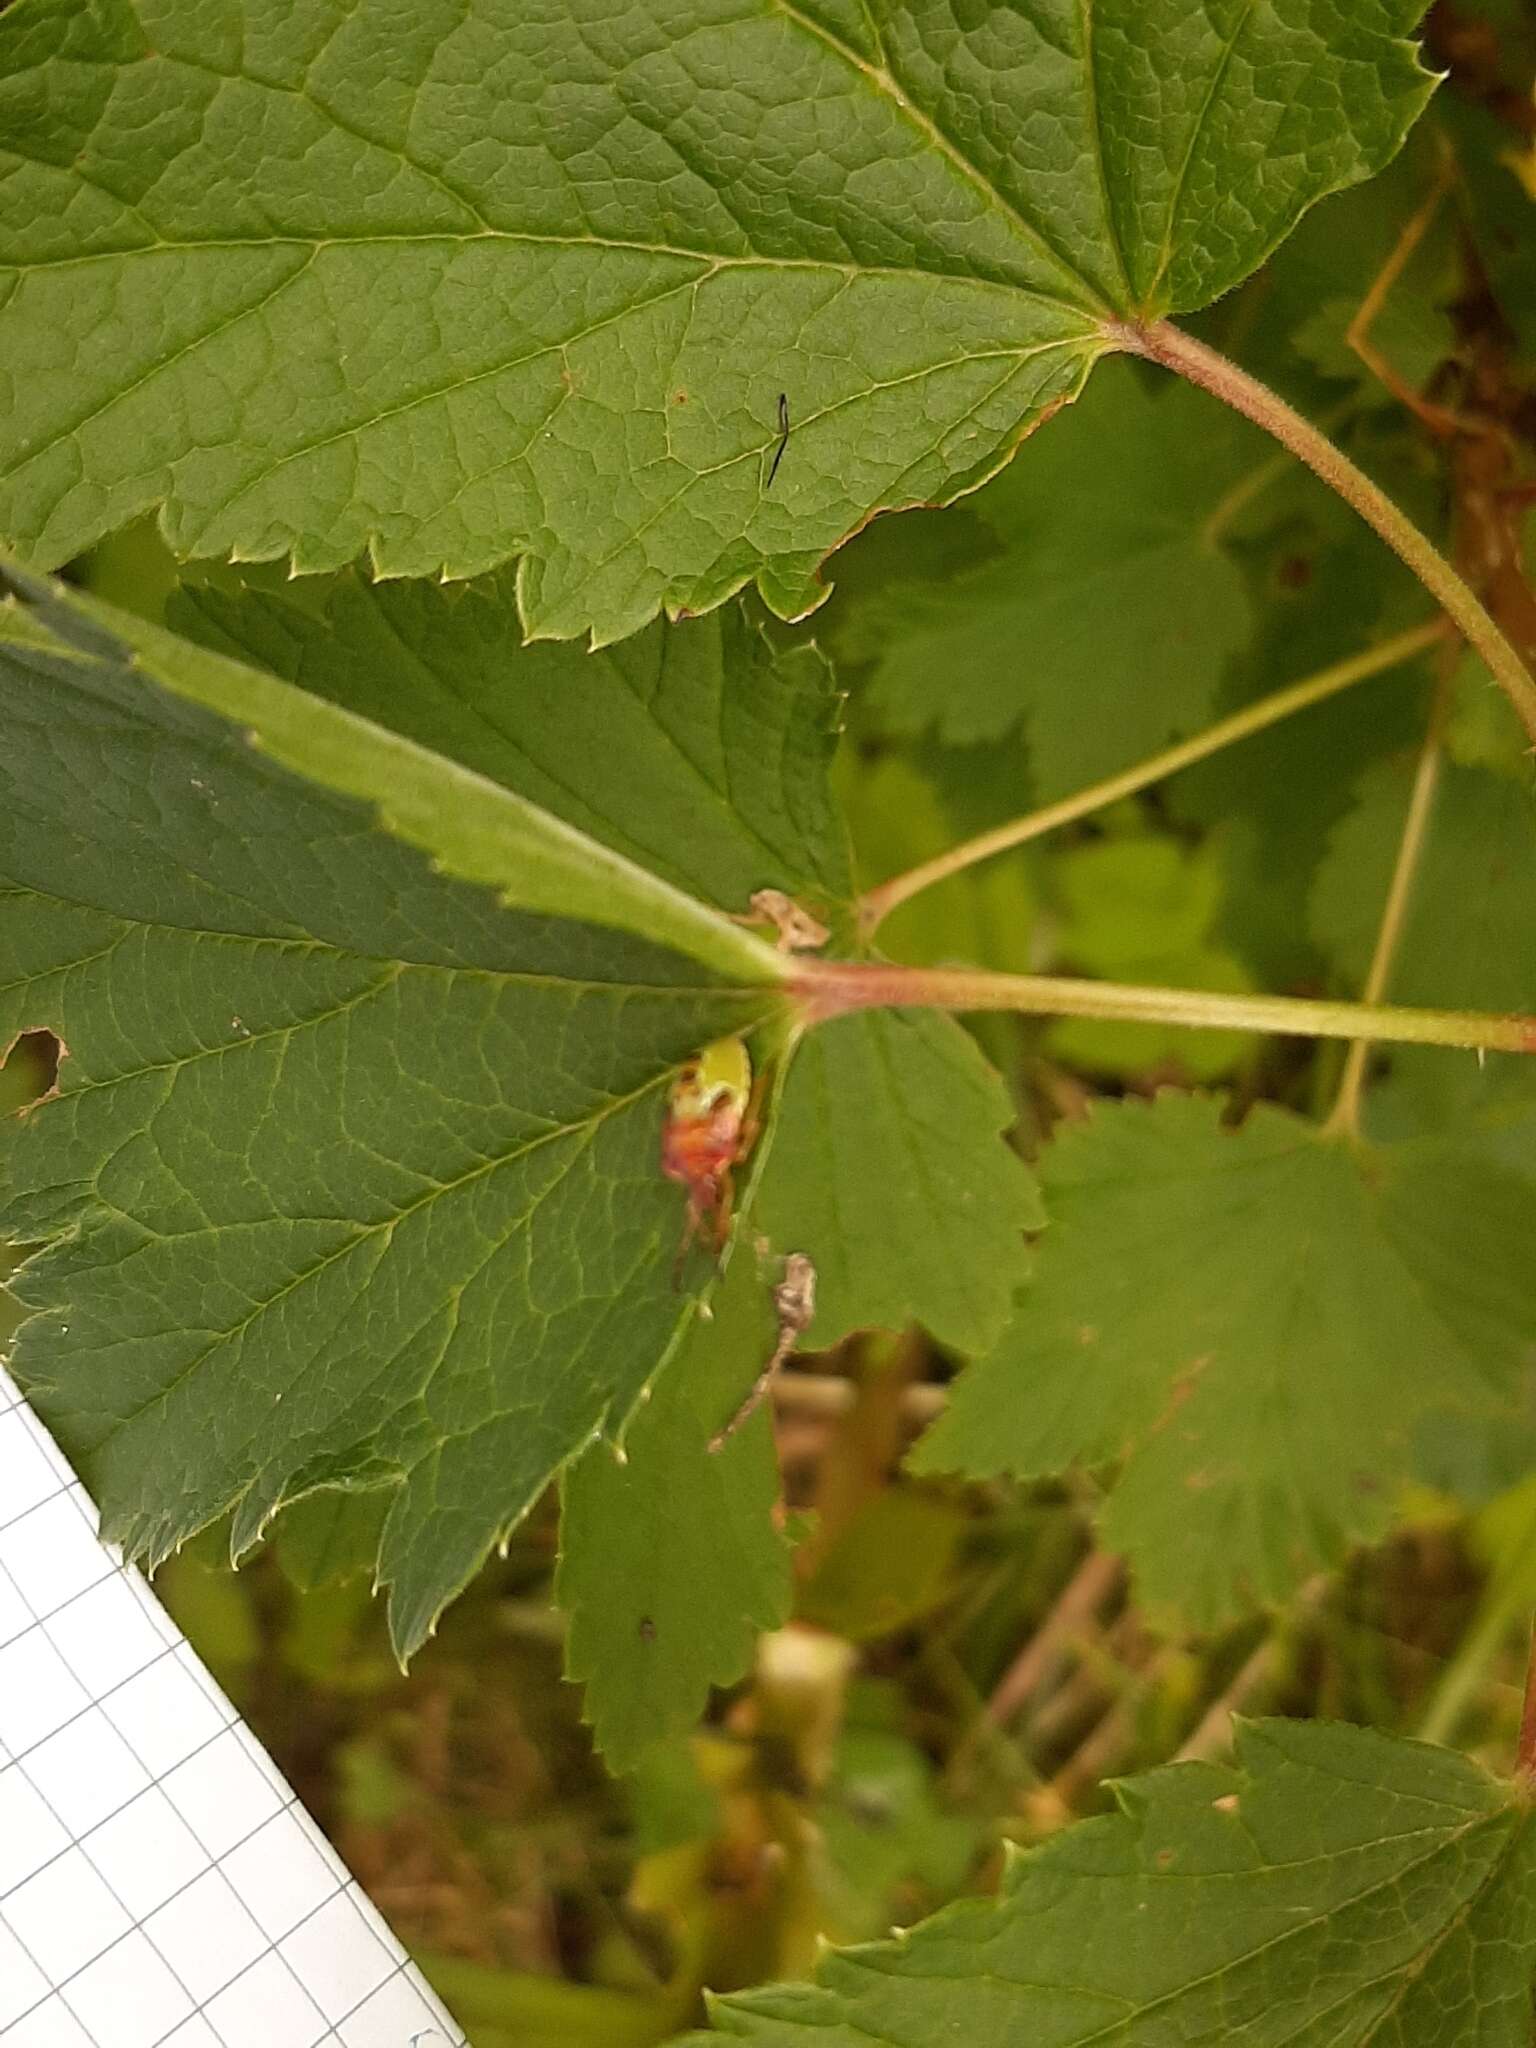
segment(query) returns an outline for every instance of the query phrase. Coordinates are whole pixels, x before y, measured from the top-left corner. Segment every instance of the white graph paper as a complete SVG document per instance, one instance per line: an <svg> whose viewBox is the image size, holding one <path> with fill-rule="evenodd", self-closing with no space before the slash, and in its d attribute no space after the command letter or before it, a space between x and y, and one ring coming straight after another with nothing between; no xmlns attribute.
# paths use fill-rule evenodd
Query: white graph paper
<svg viewBox="0 0 1536 2048"><path fill-rule="evenodd" d="M97 1539L95 1509L67 1464L0 1369L0 2045L12 2048L463 2048L466 2041L140 1576Z"/></svg>

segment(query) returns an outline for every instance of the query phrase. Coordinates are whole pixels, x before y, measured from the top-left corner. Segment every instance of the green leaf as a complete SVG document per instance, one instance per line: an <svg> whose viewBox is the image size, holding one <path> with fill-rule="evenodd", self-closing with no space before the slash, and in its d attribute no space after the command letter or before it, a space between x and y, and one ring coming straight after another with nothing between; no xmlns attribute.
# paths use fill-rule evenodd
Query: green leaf
<svg viewBox="0 0 1536 2048"><path fill-rule="evenodd" d="M856 1013L820 1027L800 1044L785 1082L779 1124L756 1206L755 1221L776 1247L810 1253L817 1268L816 1316L807 1340L824 1348L859 1327L901 1328L920 1320L938 1339L963 1351L981 1350L997 1340L1029 1263L1021 1232L1043 1222L1035 1178L999 1136L1016 1120L1006 1089L954 1018L918 1011Z"/></svg>
<svg viewBox="0 0 1536 2048"><path fill-rule="evenodd" d="M895 1939L823 1956L814 1983L739 1993L714 2004L715 2032L765 2048L938 2048L938 2043L1141 2044L1220 2041L1248 2048L1437 2048L1475 2040L1480 2048L1524 2048L1531 2033L1531 1977L1536 1961L1536 1858L1527 1802L1462 1756L1350 1726L1269 1721L1240 1727L1234 1765L1175 1764L1117 1786L1118 1812L1073 1827L1011 1863L998 1899L958 1903Z"/></svg>
<svg viewBox="0 0 1536 2048"><path fill-rule="evenodd" d="M693 1725L713 1684L733 1682L749 1666L757 1629L779 1627L788 1616L791 1595L790 1550L771 1522L780 1482L768 1410L764 1408L714 1452L707 1447L740 1401L753 1361L766 1362L776 1340L769 1289L747 1246L739 1248L713 1303L713 1320L698 1322L626 1434L622 1459L610 1444L596 1444L569 1470L564 1484L557 1598L569 1614L568 1675L587 1682L585 1713L612 1769L627 1770L650 1744Z"/></svg>
<svg viewBox="0 0 1536 2048"><path fill-rule="evenodd" d="M1142 368L1116 363L1101 371L1091 392L1017 463L975 499L969 509L991 529L1001 549L980 566L945 581L913 580L891 584L867 601L854 625L861 648L873 653L872 709L879 722L902 734L933 727L951 745L996 739L1023 721L1040 797L1053 798L1127 765L1209 720L1226 662L1247 640L1251 619L1244 579L1210 522L1231 489L1269 458L1260 432L1191 386L1151 381Z"/></svg>
<svg viewBox="0 0 1536 2048"><path fill-rule="evenodd" d="M429 0L403 14L386 0L215 9L167 0L147 19L126 0L24 0L1 15L0 350L10 393L0 527L52 564L157 503L177 552L337 567L366 550L386 573L471 575L521 552L523 615L535 635L621 637L666 608L704 610L752 579L786 616L814 604L818 562L877 508L952 498L997 469L1030 426L1079 387L1117 320L1202 306L1251 271L1312 202L1388 161L1430 90L1409 40L1419 0L1301 0L1282 11L1235 0L1053 0L1041 10L767 5L767 0L575 1L551 15L513 0ZM770 488L783 392L792 434Z"/></svg>
<svg viewBox="0 0 1536 2048"><path fill-rule="evenodd" d="M1367 766L1414 740L1423 729L1428 664L1421 656L1208 758L1167 783L1164 800L1178 819L1218 833L1226 885L1220 935L1266 986L1299 989L1317 985L1322 963L1304 914L1306 895L1333 829L1353 805L1356 782ZM1424 616L1419 589L1342 502L1313 484L1289 464L1254 504L1254 515L1276 518L1257 546L1258 626L1253 644L1230 673L1215 710L1219 716L1352 655Z"/></svg>
<svg viewBox="0 0 1536 2048"><path fill-rule="evenodd" d="M964 961L1012 972L1029 972L1036 962L1031 947L1038 911L1027 852L1019 850L950 876L899 906L880 926L879 947L885 956L913 964ZM949 850L966 834L966 824L954 815L934 781L914 762L891 752L870 763L848 748L839 757L839 788L846 812L861 886L871 886ZM1021 783L1014 784L1008 815L1016 814L1025 793ZM1016 1020L1001 1020L1011 1030Z"/></svg>
<svg viewBox="0 0 1536 2048"><path fill-rule="evenodd" d="M845 1939L866 1939L889 1930L895 1913L908 1920L914 1917L913 1891L936 1899L960 1890L988 1830L976 1816L946 1810L936 1792L933 1769L920 1748L905 1736L885 1729L853 1726L842 1735L834 1753L831 1775L815 1808L815 1822L825 1853L821 1906L822 1925L836 1927Z"/></svg>
<svg viewBox="0 0 1536 2048"><path fill-rule="evenodd" d="M379 1553L383 1521L390 1505L389 1493L376 1489L359 1493L332 1489L304 1497L281 1511L272 1540L283 1572L292 1585L305 1592L352 1580L372 1571Z"/></svg>
<svg viewBox="0 0 1536 2048"><path fill-rule="evenodd" d="M340 577L322 599L189 592L172 616L215 644L237 649L324 696L434 746L726 911L743 912L754 889L777 886L846 932L851 889L845 828L829 791L839 703L824 662L810 647L779 656L735 608L677 630L660 626L595 656L565 646L520 647L510 571L463 591ZM792 1055L752 1221L779 1252L806 1251L818 1266L815 1342L828 1345L852 1328L924 1322L942 1340L972 1351L995 1342L1027 1266L1020 1231L1040 1221L1032 1177L998 1137L1015 1119L1003 1086L953 1019L864 1014L809 1033Z"/></svg>
<svg viewBox="0 0 1536 2048"><path fill-rule="evenodd" d="M1522 1012L1536 1008L1536 796L1527 762L1515 775L1448 761L1441 769L1387 994L1392 1001ZM1373 769L1358 785L1356 806L1334 831L1313 892L1312 923L1351 994L1359 987L1368 968L1408 809L1414 762L1406 756ZM1492 1058L1485 1066L1472 1055L1434 1048L1397 1048L1391 1058L1391 1080L1368 1099L1374 1126L1387 1132L1456 1129L1503 1097L1530 1103L1534 1076L1525 1060Z"/></svg>
<svg viewBox="0 0 1536 2048"><path fill-rule="evenodd" d="M500 785L694 898L743 914L754 891L771 884L828 919L845 912L851 888L845 829L830 794L828 772L839 726L839 701L822 658L809 646L777 653L737 606L681 632L658 626L595 655L560 646L523 646L518 626L514 575L510 571L450 590L411 582L374 583L350 573L292 594L189 587L172 600L170 622L204 644L249 660Z"/></svg>
<svg viewBox="0 0 1536 2048"><path fill-rule="evenodd" d="M956 1382L948 1411L915 1449L916 1470L1036 1476L1079 1462L1120 1465L1101 1520L1105 1543L1130 1555L1144 1599L1175 1608L1198 1627L1221 1623L1248 1602L1283 1599L1305 1577L1386 1528L1420 1417L1448 1406L1483 1407L1515 1385L1536 1333L1536 1271L1527 1252L1536 1176L1434 1143L1356 1150L1283 1111L1261 1104L1237 1132L1223 1130L1219 1102L1167 1093L1150 1102L1099 1103L1088 1123L1064 1130L1041 1161L1051 1225L1038 1246L1036 1278L1000 1346Z"/></svg>
<svg viewBox="0 0 1536 2048"><path fill-rule="evenodd" d="M664 1093L676 1065L709 1039L774 1013L775 955L712 911L511 793L317 699L96 607L32 592L27 610L0 609L0 714L9 737L0 800L0 1033L46 1026L68 1047L57 1096L10 1127L4 1233L50 1243L16 1283L33 1316L17 1342L16 1367L102 1502L108 1532L150 1563L229 1510L238 1554L282 1503L329 1484L394 1487L379 1563L401 1649L414 1647L493 1542L595 1431L616 1432L685 1329L694 1305L669 1284L679 1205L656 1162ZM646 923L697 942L697 959L617 927ZM562 906L597 911L604 924L552 914Z"/></svg>
<svg viewBox="0 0 1536 2048"><path fill-rule="evenodd" d="M868 1640L912 1626L954 1591L956 1561L973 1522L964 1504L909 1484L898 1484L874 1493L839 1531L801 1588L796 1618L853 1641Z"/></svg>
<svg viewBox="0 0 1536 2048"><path fill-rule="evenodd" d="M1066 848L1052 863L1051 876L1062 906L1058 956L1065 967L1109 980L1247 993L1255 986L1239 960L1212 942L1212 928L1221 910L1225 879L1222 849L1212 842L1191 851L1165 833L1132 830ZM1258 1042L1252 1034L1125 1023L1107 1019L1057 1019L1047 1030L1046 1043L1053 1056L1087 1070L1135 1077L1164 1062L1196 1081L1217 1080L1244 1059Z"/></svg>
<svg viewBox="0 0 1536 2048"><path fill-rule="evenodd" d="M659 1171L659 1126L675 1066L713 1036L780 1017L783 958L722 915L763 885L784 888L848 925L848 854L826 779L839 705L826 665L809 649L778 655L735 609L595 655L520 644L508 573L483 587L373 586L349 574L297 596L185 592L171 610L206 638L299 680L304 690L144 626L52 597L0 614L11 634L0 670L24 744L8 762L4 1015L57 1029L70 1046L62 1095L16 1133L8 1230L57 1241L29 1271L28 1299L40 1309L19 1362L129 1548L151 1559L229 1508L241 1549L280 1506L331 1487L377 1493L396 1640L407 1650L541 1486L602 1434L570 1481L562 1584L601 1742L620 1760L697 1712L707 1688L745 1668L752 1623L778 1615L785 1567L762 1436L704 1450L771 1353L773 1261L739 1251L717 1324L689 1329L693 1303L670 1286L683 1203ZM1012 1117L1003 1088L952 1019L863 1018L813 1034L780 1069L744 1207L746 1236L810 1254L826 1275L828 1317L930 1322L953 1342L992 1342L1025 1268L1021 1224L1039 1222L1032 1177L998 1137ZM685 938L698 960L610 927L505 907L483 882ZM831 1077L839 1138L860 1134L864 1164L830 1158L816 1090ZM609 1450L664 1363L621 1469ZM607 1668L586 1618L623 1613ZM303 761L311 734L323 785L301 781L272 757ZM721 1573L710 1601L697 1594L702 1560ZM74 792L92 790L88 839ZM384 829L398 812L417 847Z"/></svg>
<svg viewBox="0 0 1536 2048"><path fill-rule="evenodd" d="M152 665L155 692L136 708L141 724L158 718L189 733L238 727L269 760L337 794L372 805L391 836L430 855L434 868L495 889L503 903L520 911L584 920L678 948L720 970L761 982L775 977L770 951L690 896L504 787L252 669L193 648L166 630L94 600L8 571L0 562L0 592L12 590L16 603L0 598L0 656L13 653L23 701L16 703L16 761L37 750L51 652L66 660L74 694L85 702L100 688L110 700L125 692L130 672ZM90 850L77 830L69 776L51 763L51 781L30 788L27 857L38 867L46 845ZM169 852L160 855L165 887L180 892L184 917L205 909L214 885L188 880ZM180 799L194 812L207 791ZM220 929L230 915L208 911L209 921ZM152 852L134 847L147 873ZM83 741L102 750L104 733Z"/></svg>
<svg viewBox="0 0 1536 2048"><path fill-rule="evenodd" d="M1410 390L1425 391L1435 370L1455 351L1457 336L1448 308L1463 288L1457 250L1458 224L1453 206L1445 202L1444 159L1426 125L1383 177L1333 204L1331 228L1314 217L1302 248L1287 248L1285 265L1300 257L1290 278L1282 282L1274 312L1292 349L1332 383L1352 385L1354 402L1376 408L1399 406L1400 400L1349 342L1348 334L1374 284L1397 252L1405 231L1423 208L1435 208L1384 297L1376 306L1363 339Z"/></svg>

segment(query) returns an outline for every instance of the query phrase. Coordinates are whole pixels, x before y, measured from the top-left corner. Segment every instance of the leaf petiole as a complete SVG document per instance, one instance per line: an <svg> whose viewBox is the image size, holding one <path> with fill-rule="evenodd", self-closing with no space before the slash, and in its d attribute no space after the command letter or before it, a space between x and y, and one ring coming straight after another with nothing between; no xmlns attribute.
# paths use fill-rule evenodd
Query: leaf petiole
<svg viewBox="0 0 1536 2048"><path fill-rule="evenodd" d="M893 963L797 960L785 991L799 1003L804 1023L810 1027L853 1012L873 1008L931 1008L954 1011L1003 1011L1046 1016L1076 1016L1313 1037L1375 1040L1536 1054L1536 1017L1427 1009L1258 994L1241 995L1050 976L1017 975L956 968L915 968Z"/></svg>
<svg viewBox="0 0 1536 2048"><path fill-rule="evenodd" d="M1397 635L1265 697L1200 732L1108 778L975 837L867 891L860 901L860 928L866 939L896 907L929 887L987 859L1102 809L1350 687L1407 661L1444 639L1447 630L1443 621L1436 620Z"/></svg>
<svg viewBox="0 0 1536 2048"><path fill-rule="evenodd" d="M1453 567L1384 492L1326 436L1276 394L1225 357L1168 322L1162 321L1148 326L1116 322L1109 331L1117 347L1159 363L1205 389L1268 432L1353 507L1419 578L1504 689L1531 739L1536 743L1536 681L1478 597Z"/></svg>
<svg viewBox="0 0 1536 2048"><path fill-rule="evenodd" d="M1413 885L1430 827L1442 762L1442 734L1450 702L1448 673L1440 677L1418 761L1389 888L1362 994L1364 1004L1378 1005L1386 993L1411 904ZM1355 1038L1346 1056L1335 1101L1324 1128L1333 1135L1354 1136L1358 1132L1360 1108L1372 1046L1370 1037Z"/></svg>

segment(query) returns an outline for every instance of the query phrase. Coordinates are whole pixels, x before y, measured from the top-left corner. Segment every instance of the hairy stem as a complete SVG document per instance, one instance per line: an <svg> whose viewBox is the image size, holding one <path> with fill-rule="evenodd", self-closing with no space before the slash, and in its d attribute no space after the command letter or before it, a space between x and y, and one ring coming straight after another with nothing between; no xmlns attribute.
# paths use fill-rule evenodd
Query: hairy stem
<svg viewBox="0 0 1536 2048"><path fill-rule="evenodd" d="M1089 1017L1328 1038L1371 1038L1385 1042L1429 1044L1536 1054L1536 1017L1446 1011L1262 995L1237 995L1056 977L1023 976L964 969L907 967L891 963L806 960L798 960L784 986L800 1004L803 1024L812 1026L861 1009L903 1007Z"/></svg>
<svg viewBox="0 0 1536 2048"><path fill-rule="evenodd" d="M1449 703L1448 678L1441 679L1419 757L1387 897L1361 996L1365 1005L1380 1005L1386 993L1409 912L1415 880L1429 830L1442 762L1441 736ZM1345 1058L1335 1102L1324 1127L1330 1134L1353 1136L1358 1133L1361 1102L1373 1044L1368 1036L1354 1039Z"/></svg>
<svg viewBox="0 0 1536 2048"><path fill-rule="evenodd" d="M1444 637L1444 624L1438 620L1403 633L1307 677L1248 706L1195 735L1089 787L979 835L869 890L860 901L860 927L866 937L899 905L929 887L969 867L1101 809L1274 724L1421 653Z"/></svg>
<svg viewBox="0 0 1536 2048"><path fill-rule="evenodd" d="M1158 362L1210 392L1266 430L1350 504L1413 571L1485 663L1508 696L1529 735L1536 743L1536 680L1477 597L1454 568L1400 510L1334 443L1268 388L1215 351L1165 321L1149 327L1117 323L1108 331L1118 347Z"/></svg>

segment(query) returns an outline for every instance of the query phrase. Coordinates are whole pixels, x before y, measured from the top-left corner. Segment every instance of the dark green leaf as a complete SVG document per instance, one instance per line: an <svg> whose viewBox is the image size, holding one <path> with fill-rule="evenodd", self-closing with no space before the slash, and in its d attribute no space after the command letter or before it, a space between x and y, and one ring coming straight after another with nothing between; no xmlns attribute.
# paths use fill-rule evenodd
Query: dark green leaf
<svg viewBox="0 0 1536 2048"><path fill-rule="evenodd" d="M41 1025L66 1044L59 1093L10 1131L6 1234L50 1244L17 1281L34 1317L17 1342L16 1367L102 1501L108 1531L150 1562L229 1509L238 1553L283 1502L330 1483L394 1486L380 1562L399 1644L414 1647L491 1543L595 1430L616 1432L686 1326L693 1304L669 1284L679 1203L656 1166L662 1099L674 1066L710 1038L771 1014L775 956L710 910L516 796L293 688L118 618L45 597L0 611L0 712L11 740L2 764L0 1034ZM616 928L653 919L663 936L691 935L716 966ZM606 913L607 926L551 914L564 906Z"/></svg>
<svg viewBox="0 0 1536 2048"><path fill-rule="evenodd" d="M893 1940L824 1956L814 1982L737 1994L715 2005L716 2032L766 2048L930 2048L957 2042L1077 2048L1207 2042L1267 2048L1526 2048L1531 2030L1531 1979L1536 1960L1536 1859L1527 1803L1462 1756L1343 1725L1265 1722L1241 1728L1235 1765L1177 1764L1117 1787L1120 1812L1075 1826L1011 1864L998 1900L959 1903Z"/></svg>
<svg viewBox="0 0 1536 2048"><path fill-rule="evenodd" d="M1088 1123L1063 1131L1041 1162L1052 1225L1039 1244L1036 1278L998 1349L959 1378L948 1410L913 1453L917 1470L1031 1476L1074 1463L1121 1464L1101 1523L1107 1544L1131 1556L1143 1596L1206 1626L1225 1620L1248 1601L1282 1599L1308 1575L1387 1526L1417 1421L1436 1409L1485 1406L1513 1389L1536 1333L1536 1269L1527 1252L1536 1174L1463 1154L1452 1142L1357 1150L1284 1112L1261 1104L1238 1132L1222 1130L1217 1102L1165 1092L1153 1102L1100 1103Z"/></svg>
<svg viewBox="0 0 1536 2048"><path fill-rule="evenodd" d="M758 1200L755 1221L779 1250L808 1252L817 1267L816 1317L809 1340L824 1347L860 1327L902 1328L919 1320L945 1343L973 1352L995 1342L1028 1266L1022 1232L1042 1222L1034 1176L999 1137L1015 1119L1006 1091L964 1030L952 1018L921 1011L860 1013L837 1020L808 1035L796 1052L784 1087L779 1124Z"/></svg>
<svg viewBox="0 0 1536 2048"><path fill-rule="evenodd" d="M874 713L898 732L934 727L951 744L994 739L1023 721L1041 797L1056 797L1139 759L1177 735L1207 723L1226 662L1246 641L1251 621L1244 580L1213 525L1226 494L1269 459L1260 433L1189 386L1158 387L1128 364L1103 369L1089 395L969 507L994 533L1000 549L980 567L947 580L899 583L868 600L855 625L861 648L877 657L872 682Z"/></svg>
<svg viewBox="0 0 1536 2048"><path fill-rule="evenodd" d="M740 1246L713 1303L713 1320L695 1322L683 1347L628 1430L621 1457L612 1445L597 1443L570 1469L563 1488L561 1561L555 1591L570 1617L567 1663L571 1677L586 1680L586 1712L610 1766L627 1770L649 1744L693 1725L713 1684L735 1681L749 1665L757 1629L782 1625L790 1605L790 1550L770 1521L780 1482L767 1409L762 1410L715 1451L708 1449L776 1341L769 1288L747 1245Z"/></svg>

